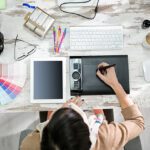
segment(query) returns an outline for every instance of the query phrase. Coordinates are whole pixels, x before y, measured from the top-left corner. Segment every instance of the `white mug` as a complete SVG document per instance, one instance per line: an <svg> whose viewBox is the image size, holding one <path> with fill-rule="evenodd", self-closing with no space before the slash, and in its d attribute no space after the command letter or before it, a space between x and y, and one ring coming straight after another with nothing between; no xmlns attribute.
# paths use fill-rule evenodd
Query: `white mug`
<svg viewBox="0 0 150 150"><path fill-rule="evenodd" d="M148 33L145 38L142 44L144 48L150 49L150 33Z"/></svg>

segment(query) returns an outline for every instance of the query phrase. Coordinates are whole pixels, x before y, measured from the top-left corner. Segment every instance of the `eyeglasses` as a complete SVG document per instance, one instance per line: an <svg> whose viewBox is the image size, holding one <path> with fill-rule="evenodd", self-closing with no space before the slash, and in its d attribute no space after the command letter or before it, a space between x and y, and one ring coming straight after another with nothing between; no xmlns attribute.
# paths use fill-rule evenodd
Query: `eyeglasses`
<svg viewBox="0 0 150 150"><path fill-rule="evenodd" d="M142 24L142 28L145 29L149 27L150 27L150 20L144 20Z"/></svg>
<svg viewBox="0 0 150 150"><path fill-rule="evenodd" d="M18 39L18 34L15 39L14 52L14 58L17 62L18 61L22 60L35 52L36 50L37 45L32 44L20 39ZM19 56L17 56L17 52L18 53L21 52L21 55ZM27 53L24 51L29 51ZM25 45L26 44L28 45Z"/></svg>

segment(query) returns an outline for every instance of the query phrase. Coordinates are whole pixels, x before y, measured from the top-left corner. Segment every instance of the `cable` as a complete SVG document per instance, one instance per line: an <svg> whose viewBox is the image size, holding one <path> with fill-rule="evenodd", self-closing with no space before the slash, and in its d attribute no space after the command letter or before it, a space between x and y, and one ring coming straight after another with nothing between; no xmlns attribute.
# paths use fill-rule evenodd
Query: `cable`
<svg viewBox="0 0 150 150"><path fill-rule="evenodd" d="M84 18L87 19L91 20L95 18L97 13L98 9L99 0L97 0L97 2L96 6L94 10L94 16L92 17L87 17L83 15L77 13L71 12L66 11L62 9L62 6L69 4L79 4L84 3L88 3L92 0L86 0L88 1L76 2L68 2L62 3L59 7L60 10L65 13L76 15Z"/></svg>

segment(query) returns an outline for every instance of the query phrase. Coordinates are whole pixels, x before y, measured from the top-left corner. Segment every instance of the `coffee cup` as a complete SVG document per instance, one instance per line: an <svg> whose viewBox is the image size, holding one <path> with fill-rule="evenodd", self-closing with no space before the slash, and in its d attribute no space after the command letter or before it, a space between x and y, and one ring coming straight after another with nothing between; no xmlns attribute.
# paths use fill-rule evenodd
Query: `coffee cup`
<svg viewBox="0 0 150 150"><path fill-rule="evenodd" d="M142 44L144 48L150 49L150 33L148 33L145 37L145 38Z"/></svg>

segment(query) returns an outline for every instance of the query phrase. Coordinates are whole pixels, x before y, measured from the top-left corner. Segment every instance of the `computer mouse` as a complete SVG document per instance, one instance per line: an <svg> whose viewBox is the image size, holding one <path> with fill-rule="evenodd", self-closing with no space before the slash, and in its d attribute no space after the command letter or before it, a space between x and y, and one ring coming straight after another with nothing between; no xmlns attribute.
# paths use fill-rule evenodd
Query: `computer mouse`
<svg viewBox="0 0 150 150"><path fill-rule="evenodd" d="M143 62L143 65L144 77L147 82L150 82L150 60L147 60Z"/></svg>
<svg viewBox="0 0 150 150"><path fill-rule="evenodd" d="M0 54L3 52L4 48L4 37L2 33L0 31Z"/></svg>

